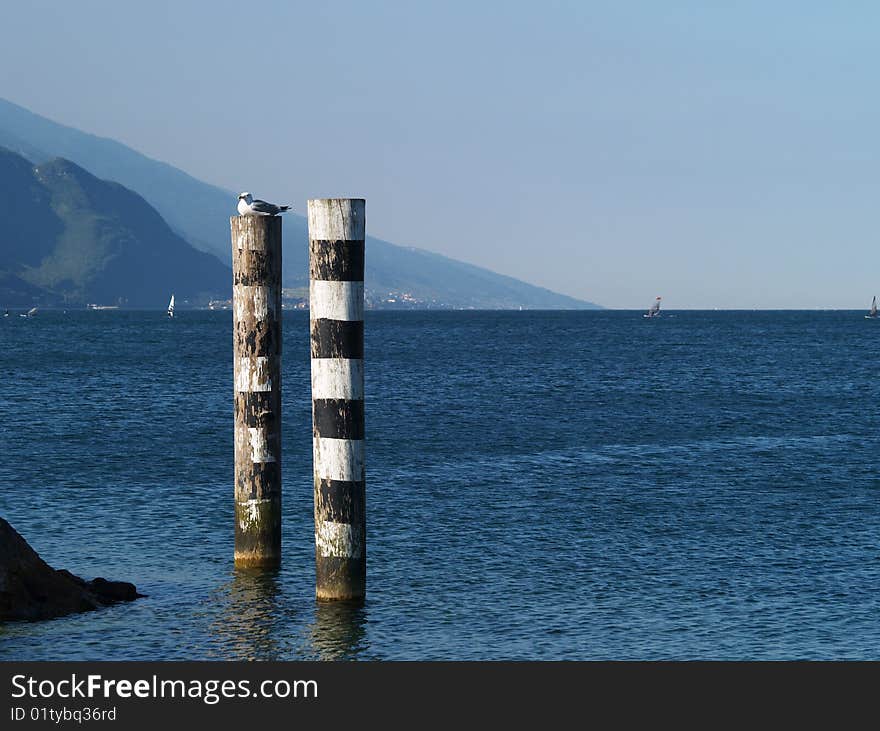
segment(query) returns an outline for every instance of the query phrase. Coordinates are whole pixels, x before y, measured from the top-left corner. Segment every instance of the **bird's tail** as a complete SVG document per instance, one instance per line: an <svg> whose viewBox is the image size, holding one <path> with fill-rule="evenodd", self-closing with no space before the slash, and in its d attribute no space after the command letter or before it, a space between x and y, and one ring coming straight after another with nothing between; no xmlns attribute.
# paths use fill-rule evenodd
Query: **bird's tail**
<svg viewBox="0 0 880 731"><path fill-rule="evenodd" d="M291 209L291 205L281 205L283 206L279 206L279 212L285 212Z"/></svg>

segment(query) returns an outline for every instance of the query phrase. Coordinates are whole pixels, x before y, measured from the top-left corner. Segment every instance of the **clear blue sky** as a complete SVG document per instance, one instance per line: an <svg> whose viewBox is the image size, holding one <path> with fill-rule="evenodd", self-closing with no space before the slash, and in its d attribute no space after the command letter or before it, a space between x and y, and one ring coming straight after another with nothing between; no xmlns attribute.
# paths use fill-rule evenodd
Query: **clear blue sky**
<svg viewBox="0 0 880 731"><path fill-rule="evenodd" d="M611 307L642 308L660 294L668 307L867 307L873 294L880 294L880 97L880 4L873 2L474 2L160 2L11 2L1 1L0 96L65 124L113 138L215 184L293 205L302 213L307 197L360 196L368 198L368 229L374 236L442 253Z"/></svg>

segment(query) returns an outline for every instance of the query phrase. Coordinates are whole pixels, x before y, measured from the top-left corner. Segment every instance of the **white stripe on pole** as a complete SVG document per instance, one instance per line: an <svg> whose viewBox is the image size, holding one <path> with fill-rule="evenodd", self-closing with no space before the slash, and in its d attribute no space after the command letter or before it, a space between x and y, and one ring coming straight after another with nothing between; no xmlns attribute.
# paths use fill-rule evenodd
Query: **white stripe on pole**
<svg viewBox="0 0 880 731"><path fill-rule="evenodd" d="M253 316L258 321L264 321L270 314L274 319L276 315L274 298L271 294L269 286L234 285L234 295L233 300L235 304L237 317L240 320L244 319L245 312L253 301Z"/></svg>
<svg viewBox="0 0 880 731"><path fill-rule="evenodd" d="M271 508L272 503L276 501L272 498L266 499L252 499L245 501L238 502L242 509L239 514L240 529L244 531L248 530L249 526L259 520L261 509Z"/></svg>
<svg viewBox="0 0 880 731"><path fill-rule="evenodd" d="M311 365L312 399L335 399L362 400L364 396L364 368L363 359L323 358L312 358Z"/></svg>
<svg viewBox="0 0 880 731"><path fill-rule="evenodd" d="M237 370L235 387L237 392L272 392L272 382L270 377L269 358L265 356L250 357L246 356L239 358L239 366Z"/></svg>
<svg viewBox="0 0 880 731"><path fill-rule="evenodd" d="M276 462L276 458L272 453L268 445L266 428L258 427L248 427L248 435L252 453L252 463L269 463Z"/></svg>
<svg viewBox="0 0 880 731"><path fill-rule="evenodd" d="M346 321L360 321L364 319L364 282L344 281L310 280L310 319L326 319Z"/></svg>
<svg viewBox="0 0 880 731"><path fill-rule="evenodd" d="M338 439L315 436L313 440L313 450L316 476L321 479L328 479L342 481L364 481L365 447L365 440Z"/></svg>
<svg viewBox="0 0 880 731"><path fill-rule="evenodd" d="M353 199L353 205L347 205L350 201L343 199L316 199L308 201L308 231L310 240L356 240L363 241L365 237L365 223L363 219L364 206L357 207L358 199Z"/></svg>
<svg viewBox="0 0 880 731"><path fill-rule="evenodd" d="M315 539L316 547L322 557L360 558L363 554L363 537L359 526L331 521L325 521L319 525L315 533Z"/></svg>

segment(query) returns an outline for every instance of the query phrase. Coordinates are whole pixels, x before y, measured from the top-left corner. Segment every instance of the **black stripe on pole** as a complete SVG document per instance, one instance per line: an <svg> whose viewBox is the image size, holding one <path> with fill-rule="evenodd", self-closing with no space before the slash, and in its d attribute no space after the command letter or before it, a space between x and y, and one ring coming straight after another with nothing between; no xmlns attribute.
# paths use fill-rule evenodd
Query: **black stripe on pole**
<svg viewBox="0 0 880 731"><path fill-rule="evenodd" d="M280 465L278 461L263 463L252 463L244 467L238 467L245 472L250 489L247 499L265 499L280 495ZM263 484L263 494L257 494L256 484Z"/></svg>
<svg viewBox="0 0 880 731"><path fill-rule="evenodd" d="M253 286L257 285L262 286L271 281L272 273L278 268L278 264L272 255L262 251L255 251L251 250L249 253L249 264L247 269L243 271L240 270L233 273L233 285Z"/></svg>
<svg viewBox="0 0 880 731"><path fill-rule="evenodd" d="M242 345L244 346L242 355L255 356L270 356L281 352L281 348L282 344L280 338L276 343L276 335L278 328L270 323L267 319L256 324L253 329L249 331L243 340Z"/></svg>
<svg viewBox="0 0 880 731"><path fill-rule="evenodd" d="M318 240L310 240L310 278L314 280L337 281L352 281L359 282L364 280L364 257L365 245L363 240Z"/></svg>
<svg viewBox="0 0 880 731"><path fill-rule="evenodd" d="M235 399L236 417L237 421L243 415L237 410L244 409L244 421L247 427L256 428L264 428L268 427L274 432L276 421L280 415L276 413L273 407L274 396L273 392L246 392L239 394L239 398Z"/></svg>
<svg viewBox="0 0 880 731"><path fill-rule="evenodd" d="M311 358L322 358L362 359L364 350L364 321L343 321L320 318L311 321Z"/></svg>
<svg viewBox="0 0 880 731"><path fill-rule="evenodd" d="M313 413L314 435L327 438L360 440L364 438L364 400L330 399L313 399Z"/></svg>
<svg viewBox="0 0 880 731"><path fill-rule="evenodd" d="M326 510L325 519L335 522L353 525L360 525L363 519L358 507L365 503L365 481L345 481L325 479L320 479L317 485L321 503Z"/></svg>

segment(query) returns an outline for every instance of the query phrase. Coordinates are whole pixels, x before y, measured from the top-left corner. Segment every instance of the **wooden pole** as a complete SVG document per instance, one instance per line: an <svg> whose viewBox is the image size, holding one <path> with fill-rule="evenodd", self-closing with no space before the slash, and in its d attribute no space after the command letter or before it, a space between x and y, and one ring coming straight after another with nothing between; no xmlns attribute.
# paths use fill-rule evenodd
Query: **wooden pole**
<svg viewBox="0 0 880 731"><path fill-rule="evenodd" d="M282 336L281 317L282 221L276 216L234 216L230 218L232 236L235 447L235 566L240 567L276 567L281 561L281 366Z"/></svg>
<svg viewBox="0 0 880 731"><path fill-rule="evenodd" d="M364 442L364 381L363 348L365 201L361 199L321 199L307 201L310 248L310 306L314 479L314 508L316 555L316 595L319 600L362 600L366 591L366 539Z"/></svg>

